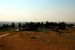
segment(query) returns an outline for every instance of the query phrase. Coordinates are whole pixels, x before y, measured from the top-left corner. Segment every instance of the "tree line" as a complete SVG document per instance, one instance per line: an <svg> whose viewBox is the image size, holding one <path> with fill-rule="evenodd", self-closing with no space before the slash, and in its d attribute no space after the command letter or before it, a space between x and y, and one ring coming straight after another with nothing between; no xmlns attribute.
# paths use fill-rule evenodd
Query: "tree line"
<svg viewBox="0 0 75 50"><path fill-rule="evenodd" d="M43 23L45 22L25 22L24 24L20 23L16 24L14 22L10 25L8 24L4 24L0 26L0 31L10 31L8 30L12 31L10 30L16 31L16 29L19 29L19 31L43 31L51 29L52 30L59 30L57 29L65 30L65 29L74 27L74 24L68 24L64 22L58 22L60 23L54 22L50 22L46 21L48 22Z"/></svg>

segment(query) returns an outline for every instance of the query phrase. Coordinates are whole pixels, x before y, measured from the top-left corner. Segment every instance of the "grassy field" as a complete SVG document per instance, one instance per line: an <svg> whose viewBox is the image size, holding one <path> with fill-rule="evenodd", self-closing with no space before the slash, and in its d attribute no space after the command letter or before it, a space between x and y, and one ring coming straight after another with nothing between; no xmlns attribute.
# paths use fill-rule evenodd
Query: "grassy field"
<svg viewBox="0 0 75 50"><path fill-rule="evenodd" d="M17 32L0 32L0 36L1 36L5 34L9 34L3 37L0 37L0 50L75 50L75 28L72 28L70 29L62 31L61 29L61 35L58 35L58 32L51 31L51 30L47 32L37 32L31 31Z"/></svg>

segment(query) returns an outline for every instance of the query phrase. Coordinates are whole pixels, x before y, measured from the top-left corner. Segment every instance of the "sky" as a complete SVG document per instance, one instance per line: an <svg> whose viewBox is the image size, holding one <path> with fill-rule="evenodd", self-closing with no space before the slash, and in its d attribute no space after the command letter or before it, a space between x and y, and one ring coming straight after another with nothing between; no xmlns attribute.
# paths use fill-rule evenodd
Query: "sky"
<svg viewBox="0 0 75 50"><path fill-rule="evenodd" d="M23 22L32 22L30 21L37 22L42 22L43 20L43 22L47 21L52 22L75 22L75 0L0 0L0 21L8 21Z"/></svg>

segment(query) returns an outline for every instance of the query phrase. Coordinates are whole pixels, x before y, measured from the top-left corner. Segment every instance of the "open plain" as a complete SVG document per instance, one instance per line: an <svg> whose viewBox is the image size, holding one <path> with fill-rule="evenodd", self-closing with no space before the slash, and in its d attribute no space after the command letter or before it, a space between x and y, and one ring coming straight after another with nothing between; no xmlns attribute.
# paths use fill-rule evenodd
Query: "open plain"
<svg viewBox="0 0 75 50"><path fill-rule="evenodd" d="M48 32L38 32L30 31L16 32L0 32L0 50L75 50L75 28L70 28L72 29L65 30L61 30L61 34L59 35L58 36L58 32L53 31L49 30Z"/></svg>

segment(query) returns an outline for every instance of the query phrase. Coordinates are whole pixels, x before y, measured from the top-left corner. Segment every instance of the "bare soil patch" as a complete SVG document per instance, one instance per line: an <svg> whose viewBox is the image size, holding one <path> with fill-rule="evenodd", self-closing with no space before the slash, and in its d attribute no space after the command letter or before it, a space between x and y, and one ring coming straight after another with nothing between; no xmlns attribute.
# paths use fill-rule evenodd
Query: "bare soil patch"
<svg viewBox="0 0 75 50"><path fill-rule="evenodd" d="M73 28L72 30L68 31L70 32L66 31L67 32L63 31L63 34L59 35L61 36L57 35L57 32L55 32L50 30L50 31L46 33L42 32L35 32L31 31L27 32L29 31L21 32L10 32L10 35L6 36L2 38L0 38L0 50L75 50L75 39L74 41L75 37L75 31L73 31ZM9 33L7 32L0 32L0 34Z"/></svg>

